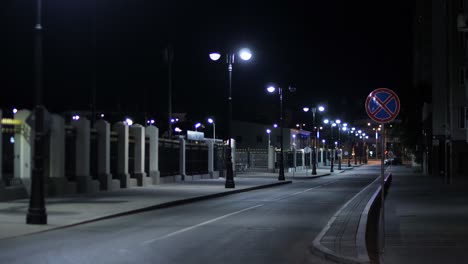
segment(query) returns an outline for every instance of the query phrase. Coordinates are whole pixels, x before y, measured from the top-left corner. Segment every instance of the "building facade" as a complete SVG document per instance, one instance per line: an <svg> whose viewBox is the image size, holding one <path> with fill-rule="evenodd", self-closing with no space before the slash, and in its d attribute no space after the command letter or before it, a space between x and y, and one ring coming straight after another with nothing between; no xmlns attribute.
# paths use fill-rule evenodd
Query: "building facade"
<svg viewBox="0 0 468 264"><path fill-rule="evenodd" d="M468 56L467 47L468 19L467 0L434 0L430 1L416 0L414 27L414 71L413 86L424 94L430 93L429 97L425 99L422 109L422 120L423 124L421 145L423 149L423 170L427 173L443 177L446 183L451 183L454 179L468 175L467 115L466 111L468 104L468 89L466 77L466 67Z"/></svg>

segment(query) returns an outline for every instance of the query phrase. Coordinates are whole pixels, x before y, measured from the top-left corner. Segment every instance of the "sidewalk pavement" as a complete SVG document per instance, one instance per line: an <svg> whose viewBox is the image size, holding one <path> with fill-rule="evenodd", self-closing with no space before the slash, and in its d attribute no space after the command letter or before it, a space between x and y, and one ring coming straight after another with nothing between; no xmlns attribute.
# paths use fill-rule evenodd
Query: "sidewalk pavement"
<svg viewBox="0 0 468 264"><path fill-rule="evenodd" d="M369 229L368 224L369 216L372 214L371 209L376 201L380 190L380 178L377 172L374 180L354 196L338 210L314 240L312 250L315 254L338 263L354 264L359 263L366 264L371 263L371 261L366 244L366 240L371 238L367 234ZM391 175L387 172L385 175L386 187L391 183Z"/></svg>
<svg viewBox="0 0 468 264"><path fill-rule="evenodd" d="M188 180L181 182L170 183L110 191L106 191L90 194L81 194L70 196L46 198L46 209L48 220L48 225L26 225L26 216L29 205L29 199L23 199L4 202L0 202L0 239L8 238L70 226L143 211L166 207L253 190L291 183L293 180L306 179L331 175L328 169L317 169L317 175L311 176L311 170L294 173L285 173L286 181L278 181L278 173L249 172L236 175L235 180L236 188L227 190L224 185L225 178ZM342 172L335 170L334 174Z"/></svg>
<svg viewBox="0 0 468 264"><path fill-rule="evenodd" d="M396 263L400 264L439 263L447 264L456 263L468 263L468 183L468 179L454 179L453 184L444 184L442 178L434 176L426 176L412 169L401 166L391 166L393 180L386 199L385 220L385 243L384 252L381 258L381 263L391 264Z"/></svg>

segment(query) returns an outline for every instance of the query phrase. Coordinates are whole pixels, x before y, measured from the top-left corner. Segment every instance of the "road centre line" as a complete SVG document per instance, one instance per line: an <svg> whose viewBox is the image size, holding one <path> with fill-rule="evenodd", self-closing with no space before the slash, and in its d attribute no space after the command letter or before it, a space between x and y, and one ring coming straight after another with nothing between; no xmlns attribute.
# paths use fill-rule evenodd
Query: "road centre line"
<svg viewBox="0 0 468 264"><path fill-rule="evenodd" d="M174 236L194 229L203 226L217 221L237 214L263 206L265 204L259 204L254 206L237 211L206 221L186 228L167 234L163 236L148 240L141 244L145 245Z"/></svg>

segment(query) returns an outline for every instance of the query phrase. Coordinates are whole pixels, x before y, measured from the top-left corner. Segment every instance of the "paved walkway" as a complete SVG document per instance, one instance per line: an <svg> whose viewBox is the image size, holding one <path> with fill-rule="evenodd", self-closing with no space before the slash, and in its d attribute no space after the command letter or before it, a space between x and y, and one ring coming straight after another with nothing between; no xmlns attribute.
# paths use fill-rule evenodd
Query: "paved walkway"
<svg viewBox="0 0 468 264"><path fill-rule="evenodd" d="M460 180L455 179L453 184L444 184L441 178L433 176L425 176L411 169L400 166L392 166L393 180L386 200L385 223L385 247L381 263L416 264L423 263L440 264L449 264L468 263L468 179Z"/></svg>
<svg viewBox="0 0 468 264"><path fill-rule="evenodd" d="M374 201L379 203L380 178L377 173L375 180L364 188L339 209L320 233L313 241L313 250L315 254L339 263L371 263L366 244L368 217L371 213L370 211ZM388 179L392 176L387 173L385 178ZM389 185L390 181L385 184Z"/></svg>
<svg viewBox="0 0 468 264"><path fill-rule="evenodd" d="M308 179L330 175L329 169L317 169L317 175L311 175L311 170L285 174L286 181L278 181L278 173L272 173L254 172L238 174L235 179L236 188L227 190L224 186L225 178L188 180L182 182L170 183L110 191L105 191L92 194L84 194L62 197L46 198L46 208L48 219L48 225L29 225L25 223L27 211L29 206L29 199L22 199L5 202L0 202L0 239L12 237L59 228L136 212L180 204L247 191L290 183L294 180ZM337 169L335 173L341 173Z"/></svg>

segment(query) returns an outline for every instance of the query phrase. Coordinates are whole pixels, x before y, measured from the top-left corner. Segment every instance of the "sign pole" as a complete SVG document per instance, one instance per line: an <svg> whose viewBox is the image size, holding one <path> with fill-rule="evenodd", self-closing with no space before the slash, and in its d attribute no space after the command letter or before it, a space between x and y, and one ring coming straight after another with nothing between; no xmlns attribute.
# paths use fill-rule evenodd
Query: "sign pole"
<svg viewBox="0 0 468 264"><path fill-rule="evenodd" d="M383 123L382 122L382 127L381 140L382 144L381 167L381 211L380 209L381 215L381 222L380 220L381 226L381 253L385 252L384 251L385 243L385 213L384 215L385 209L385 187L384 166L384 162L385 142L385 127Z"/></svg>
<svg viewBox="0 0 468 264"><path fill-rule="evenodd" d="M381 149L381 170L380 174L381 180L381 196L380 219L379 225L380 243L380 253L384 253L385 241L385 213L384 215L385 207L385 183L384 170L385 148L385 129L384 124L393 121L398 114L400 109L400 102L396 93L389 89L385 88L378 88L370 93L366 99L365 108L368 115L373 121L380 123L382 128L381 139L382 144ZM377 142L377 133L376 131L376 144Z"/></svg>

